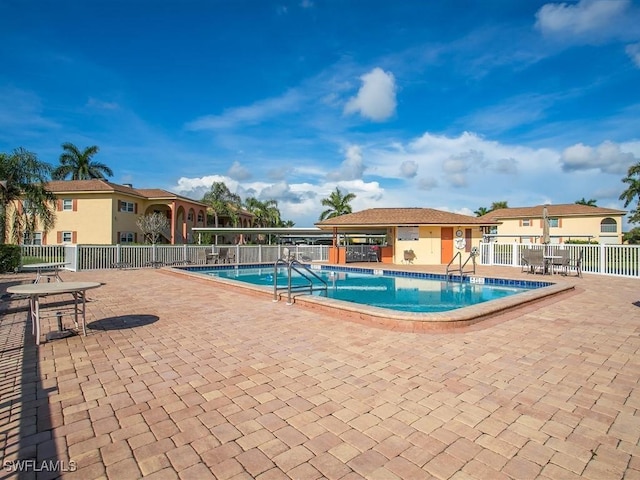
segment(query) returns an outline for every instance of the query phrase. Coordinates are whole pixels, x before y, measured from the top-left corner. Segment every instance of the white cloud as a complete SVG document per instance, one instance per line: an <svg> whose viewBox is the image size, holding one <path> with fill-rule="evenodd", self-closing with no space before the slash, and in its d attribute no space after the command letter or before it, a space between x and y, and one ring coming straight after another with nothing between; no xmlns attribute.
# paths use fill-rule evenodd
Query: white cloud
<svg viewBox="0 0 640 480"><path fill-rule="evenodd" d="M579 143L565 149L562 153L560 160L564 171L598 170L604 173L619 174L626 174L630 166L640 160L633 153L621 151L620 145L607 141L595 148Z"/></svg>
<svg viewBox="0 0 640 480"><path fill-rule="evenodd" d="M600 43L615 38L624 38L638 34L633 32L637 27L628 22L629 12L632 5L629 0L581 0L576 3L548 3L541 7L536 14L536 26L544 35L571 42L578 41L588 43Z"/></svg>
<svg viewBox="0 0 640 480"><path fill-rule="evenodd" d="M416 176L418 171L418 163L413 160L408 160L401 163L400 168L400 176L404 178L412 178Z"/></svg>
<svg viewBox="0 0 640 480"><path fill-rule="evenodd" d="M627 45L627 46L625 50L627 54L632 60L637 67L640 68L640 43L636 43L634 44Z"/></svg>
<svg viewBox="0 0 640 480"><path fill-rule="evenodd" d="M363 83L356 96L351 98L347 103L344 109L345 114L360 113L360 115L368 119L378 122L386 120L394 115L397 103L396 98L396 86L395 79L392 73L383 71L381 68L376 67L370 72L360 77Z"/></svg>
<svg viewBox="0 0 640 480"><path fill-rule="evenodd" d="M366 168L363 162L362 150L360 146L356 145L352 145L347 148L344 161L343 161L338 169L328 173L326 178L329 180L353 180L362 178L364 172Z"/></svg>
<svg viewBox="0 0 640 480"><path fill-rule="evenodd" d="M192 131L226 129L244 125L254 125L282 114L294 112L298 110L303 98L301 94L295 90L289 90L280 97L265 99L248 106L229 109L225 111L222 115L209 115L198 118L186 124L185 128Z"/></svg>
<svg viewBox="0 0 640 480"><path fill-rule="evenodd" d="M250 170L244 167L236 160L229 169L227 175L231 178L239 181L248 180L252 175Z"/></svg>
<svg viewBox="0 0 640 480"><path fill-rule="evenodd" d="M438 187L438 182L436 178L432 177L424 177L426 178L421 178L418 183L418 188L421 190L425 190L427 191L432 190Z"/></svg>

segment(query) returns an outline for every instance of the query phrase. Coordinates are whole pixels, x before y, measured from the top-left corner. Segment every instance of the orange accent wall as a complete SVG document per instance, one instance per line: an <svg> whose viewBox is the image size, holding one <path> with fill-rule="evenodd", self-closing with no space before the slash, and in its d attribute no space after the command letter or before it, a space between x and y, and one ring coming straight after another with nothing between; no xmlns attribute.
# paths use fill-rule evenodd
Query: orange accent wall
<svg viewBox="0 0 640 480"><path fill-rule="evenodd" d="M450 262L453 257L453 227L441 227L441 264L446 264Z"/></svg>

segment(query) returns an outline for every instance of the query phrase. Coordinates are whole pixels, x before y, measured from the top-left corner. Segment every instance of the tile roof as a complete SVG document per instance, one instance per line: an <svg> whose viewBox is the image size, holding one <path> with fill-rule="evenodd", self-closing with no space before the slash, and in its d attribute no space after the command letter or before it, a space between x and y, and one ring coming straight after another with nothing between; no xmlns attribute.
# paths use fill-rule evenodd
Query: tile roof
<svg viewBox="0 0 640 480"><path fill-rule="evenodd" d="M428 208L374 208L335 217L314 224L319 227L374 226L421 225L490 225L496 223L490 220Z"/></svg>
<svg viewBox="0 0 640 480"><path fill-rule="evenodd" d="M127 185L116 184L102 179L92 179L88 180L51 181L46 184L46 188L55 194L73 193L110 192L115 192L148 199L177 199L205 206L202 202L187 198L162 189L136 189Z"/></svg>
<svg viewBox="0 0 640 480"><path fill-rule="evenodd" d="M554 217L592 216L624 215L627 211L576 204L559 204L555 205L547 204L548 215ZM522 207L498 209L484 215L480 218L491 221L498 221L503 219L516 218L542 218L543 212L544 204L531 207Z"/></svg>

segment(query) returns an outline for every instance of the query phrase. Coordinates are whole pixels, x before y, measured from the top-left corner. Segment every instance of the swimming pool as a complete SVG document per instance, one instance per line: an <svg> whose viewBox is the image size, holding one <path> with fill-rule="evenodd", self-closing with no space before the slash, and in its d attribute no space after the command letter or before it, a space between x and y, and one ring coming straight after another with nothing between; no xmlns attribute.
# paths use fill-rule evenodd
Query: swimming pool
<svg viewBox="0 0 640 480"><path fill-rule="evenodd" d="M338 300L397 311L426 313L447 311L466 307L520 293L538 287L531 285L511 286L483 284L455 281L447 281L426 276L416 277L405 277L386 274L378 270L367 273L361 271L328 269L311 270L328 285L325 290L321 281L312 276L314 287L312 294ZM274 290L274 267L261 267L259 268L235 268L215 269L199 272L207 275L244 282ZM294 271L292 275L292 288L309 293L301 288L309 283L301 274ZM288 280L286 267L280 267L277 271L277 282L279 286L286 286Z"/></svg>
<svg viewBox="0 0 640 480"><path fill-rule="evenodd" d="M339 300L325 296L304 294L295 296L295 304L320 313L338 317L339 319L376 327L398 331L418 333L445 330L472 325L501 313L513 310L543 299L574 289L574 285L560 280L554 282L496 278L486 278L482 276L465 276L463 284L489 285L519 289L517 293L450 310L426 312L404 311ZM214 266L208 265L164 268L159 272L213 283L217 292L226 291L236 293L241 293L262 298L274 298L273 286L253 284L240 280L241 272L248 269L262 269L266 275L273 274L273 265L253 264L252 265ZM441 282L447 280L443 274L401 270L402 267L379 269L332 265L323 265L311 264L315 273L324 270L337 272L337 276L347 273L365 273L377 278L381 274L408 281L414 279L428 278ZM420 290L415 291L415 285L401 290L402 294L409 297L422 294ZM477 295L477 289L460 287L460 292L467 291ZM282 291L276 296L281 300L287 299L287 293ZM209 275L215 270L219 275Z"/></svg>

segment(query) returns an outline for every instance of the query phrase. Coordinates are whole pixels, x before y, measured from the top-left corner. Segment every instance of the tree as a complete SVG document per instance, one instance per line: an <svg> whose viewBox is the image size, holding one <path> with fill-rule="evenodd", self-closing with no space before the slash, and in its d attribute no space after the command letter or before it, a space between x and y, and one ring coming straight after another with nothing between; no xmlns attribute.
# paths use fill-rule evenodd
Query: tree
<svg viewBox="0 0 640 480"><path fill-rule="evenodd" d="M635 227L623 235L623 242L634 245L640 244L640 227Z"/></svg>
<svg viewBox="0 0 640 480"><path fill-rule="evenodd" d="M597 205L597 200L595 199L591 199L587 200L583 197L579 200L575 201L575 204L583 205L588 206L592 206L596 207Z"/></svg>
<svg viewBox="0 0 640 480"><path fill-rule="evenodd" d="M504 209L509 208L507 202L508 201L497 201L499 202L494 202L492 203L488 213L491 211L497 210L500 209Z"/></svg>
<svg viewBox="0 0 640 480"><path fill-rule="evenodd" d="M170 229L170 223L166 216L159 212L155 212L152 214L140 216L136 222L138 227L142 232L146 240L155 245L158 241L163 233Z"/></svg>
<svg viewBox="0 0 640 480"><path fill-rule="evenodd" d="M217 229L219 225L219 217L229 217L235 227L238 221L238 212L241 207L241 200L240 196L231 192L224 182L214 182L211 187L210 191L205 193L203 197L202 202L207 204L210 208L214 217L214 225Z"/></svg>
<svg viewBox="0 0 640 480"><path fill-rule="evenodd" d="M105 176L113 176L113 172L107 165L92 160L92 157L98 153L100 147L94 146L87 147L81 152L77 147L71 143L68 142L61 145L64 151L60 157L60 165L53 170L52 177L55 180L64 180L71 176L70 180L105 179Z"/></svg>
<svg viewBox="0 0 640 480"><path fill-rule="evenodd" d="M347 193L344 196L338 187L331 193L329 197L322 199L321 204L329 208L322 212L319 218L321 221L330 218L336 217L345 214L352 213L352 209L350 202L356 198L356 195L352 193Z"/></svg>
<svg viewBox="0 0 640 480"><path fill-rule="evenodd" d="M275 200L271 200L261 201L253 197L249 197L245 200L244 205L247 211L254 215L254 221L253 219L254 226L261 227L277 227L281 225L281 215L278 206L278 202Z"/></svg>
<svg viewBox="0 0 640 480"><path fill-rule="evenodd" d="M25 235L31 236L37 227L46 232L52 229L55 223L55 195L47 190L45 185L51 172L52 168L48 163L39 161L35 154L22 148L17 148L10 154L0 153L0 178L4 183L0 190L0 243L6 243L8 233L11 241L15 243L21 243Z"/></svg>
<svg viewBox="0 0 640 480"><path fill-rule="evenodd" d="M625 208L637 198L638 198L636 207L630 211L629 222L632 223L636 223L640 222L640 162L633 165L628 169L628 173L626 177L621 180L628 185L627 189L620 195L619 199L625 201L624 206Z"/></svg>
<svg viewBox="0 0 640 480"><path fill-rule="evenodd" d="M480 207L473 213L478 217L480 217L487 214L488 213L490 213L490 210L485 207Z"/></svg>

